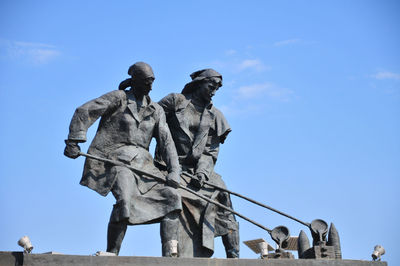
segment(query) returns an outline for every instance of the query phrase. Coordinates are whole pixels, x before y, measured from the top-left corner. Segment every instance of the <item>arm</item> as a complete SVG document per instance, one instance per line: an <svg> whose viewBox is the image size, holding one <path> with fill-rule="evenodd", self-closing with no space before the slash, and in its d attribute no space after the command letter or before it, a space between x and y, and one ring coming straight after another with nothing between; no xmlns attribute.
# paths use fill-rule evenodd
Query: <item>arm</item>
<svg viewBox="0 0 400 266"><path fill-rule="evenodd" d="M114 110L121 105L122 99L126 94L122 91L113 91L100 97L90 101L77 108L73 116L70 124L69 131L68 140L79 142L86 142L86 133L89 127L100 117Z"/></svg>
<svg viewBox="0 0 400 266"><path fill-rule="evenodd" d="M68 139L65 141L67 146L66 147L64 153L67 157L74 158L78 157L78 154L80 150L78 143L87 142L86 134L89 127L100 117L109 113L110 113L120 106L125 95L124 91L113 91L93 100L90 101L77 108L72 118L69 128L69 132Z"/></svg>
<svg viewBox="0 0 400 266"><path fill-rule="evenodd" d="M214 169L214 166L216 162L218 157L220 140L219 137L213 134L214 135L209 135L207 141L206 146L198 161L195 173L198 177L200 173L201 174L208 180L212 173Z"/></svg>
<svg viewBox="0 0 400 266"><path fill-rule="evenodd" d="M158 111L159 117L155 129L154 136L157 141L157 145L159 149L158 151L162 158L164 162L166 162L168 173L169 173L167 177L167 182L170 186L177 187L180 181L180 169L178 157L173 139L172 138L166 119L164 112L160 108Z"/></svg>
<svg viewBox="0 0 400 266"><path fill-rule="evenodd" d="M210 128L206 145L198 161L196 169L196 175L207 179L209 178L214 169L214 166L216 162L218 157L219 149L220 144L224 143L227 136L231 131L231 129L227 121L222 113L218 109L212 108L216 116L213 124Z"/></svg>

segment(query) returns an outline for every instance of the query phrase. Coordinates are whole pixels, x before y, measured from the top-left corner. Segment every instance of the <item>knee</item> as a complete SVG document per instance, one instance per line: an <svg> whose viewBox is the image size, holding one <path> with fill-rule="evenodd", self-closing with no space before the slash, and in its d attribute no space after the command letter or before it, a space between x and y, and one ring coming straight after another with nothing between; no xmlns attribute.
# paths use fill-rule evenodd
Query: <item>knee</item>
<svg viewBox="0 0 400 266"><path fill-rule="evenodd" d="M124 167L120 167L119 169L116 169L116 175L114 184L112 188L112 192L117 201L124 200L128 202L132 192L132 185L134 181L134 177L132 172L128 169Z"/></svg>

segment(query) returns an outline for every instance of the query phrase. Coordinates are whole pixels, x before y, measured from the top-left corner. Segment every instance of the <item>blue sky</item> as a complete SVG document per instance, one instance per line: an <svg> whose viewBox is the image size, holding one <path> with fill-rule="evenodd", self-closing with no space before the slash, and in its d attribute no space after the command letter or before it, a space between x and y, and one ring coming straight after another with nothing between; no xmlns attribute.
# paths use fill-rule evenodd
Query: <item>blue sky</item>
<svg viewBox="0 0 400 266"><path fill-rule="evenodd" d="M0 176L2 183L0 187L0 251L20 250L15 241L24 235L29 235L37 253L54 250L65 254L91 254L106 248L106 229L114 198L110 195L105 198L78 184L83 166L83 157L72 161L62 154L70 120L76 107L117 87L127 76L127 67L138 61L145 61L153 67L156 77L151 97L156 101L171 92L179 92L190 79L189 74L200 69L211 67L223 74L224 84L215 97L214 104L224 112L233 130L221 150L216 169L223 177L230 189L254 198L308 222L320 218L335 224L341 237L343 258L369 260L374 246L379 243L387 249L384 258L392 265L400 262L398 247L399 230L400 126L400 5L398 1L298 1L132 1L17 1L1 1L0 6L0 110L3 117L1 125ZM158 225L129 227L120 255L161 256ZM298 234L304 226L235 198L234 209L271 228L282 224L289 227L293 236ZM241 241L262 237L271 242L268 234L239 218ZM244 258L257 258L255 254L242 243L240 255ZM216 257L225 257L220 238L216 239ZM88 137L93 137L97 126L92 126ZM88 143L81 148L87 150Z"/></svg>

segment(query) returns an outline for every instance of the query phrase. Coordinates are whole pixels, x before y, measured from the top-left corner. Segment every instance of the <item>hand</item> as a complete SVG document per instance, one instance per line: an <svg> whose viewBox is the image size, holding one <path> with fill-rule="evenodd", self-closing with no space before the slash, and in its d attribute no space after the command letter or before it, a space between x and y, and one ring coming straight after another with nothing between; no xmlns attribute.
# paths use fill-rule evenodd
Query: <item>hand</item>
<svg viewBox="0 0 400 266"><path fill-rule="evenodd" d="M133 79L130 78L126 79L119 84L119 90L124 90L129 87L131 87L131 84L132 80Z"/></svg>
<svg viewBox="0 0 400 266"><path fill-rule="evenodd" d="M190 183L195 187L200 189L203 186L206 179L206 177L204 173L197 173L196 176L195 176L192 178Z"/></svg>
<svg viewBox="0 0 400 266"><path fill-rule="evenodd" d="M166 182L168 186L170 186L174 188L178 188L179 186L180 179L180 175L179 174L175 172L172 172L168 174L166 178Z"/></svg>
<svg viewBox="0 0 400 266"><path fill-rule="evenodd" d="M65 140L66 146L64 150L64 155L70 158L74 159L80 156L80 151L81 151L79 146L77 142L69 140Z"/></svg>

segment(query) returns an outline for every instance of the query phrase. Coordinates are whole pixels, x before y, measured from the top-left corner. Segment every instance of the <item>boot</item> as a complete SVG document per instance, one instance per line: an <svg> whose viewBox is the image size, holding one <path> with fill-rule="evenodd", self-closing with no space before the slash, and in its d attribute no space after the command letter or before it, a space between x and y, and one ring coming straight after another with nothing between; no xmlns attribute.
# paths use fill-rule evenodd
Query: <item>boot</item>
<svg viewBox="0 0 400 266"><path fill-rule="evenodd" d="M178 228L179 224L178 213L176 212L171 212L165 216L161 222L160 231L161 238L162 244L162 256L167 257L178 257Z"/></svg>
<svg viewBox="0 0 400 266"><path fill-rule="evenodd" d="M178 241L176 240L170 240L165 243L162 244L162 252L164 257L178 257Z"/></svg>
<svg viewBox="0 0 400 266"><path fill-rule="evenodd" d="M116 254L117 255L118 255L121 247L122 242L124 238L127 228L127 224L124 222L119 222L115 223L113 222L109 222L107 236L107 252L111 252Z"/></svg>

